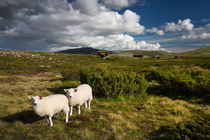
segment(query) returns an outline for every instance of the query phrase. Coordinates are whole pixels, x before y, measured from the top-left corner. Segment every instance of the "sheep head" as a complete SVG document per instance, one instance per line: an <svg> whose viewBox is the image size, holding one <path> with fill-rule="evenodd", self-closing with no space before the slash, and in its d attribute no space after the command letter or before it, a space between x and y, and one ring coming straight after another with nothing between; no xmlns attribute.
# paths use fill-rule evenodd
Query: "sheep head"
<svg viewBox="0 0 210 140"><path fill-rule="evenodd" d="M39 103L41 99L42 101L42 96L29 96L27 97L33 101L31 102L33 107L36 107Z"/></svg>
<svg viewBox="0 0 210 140"><path fill-rule="evenodd" d="M71 89L64 89L64 90L67 94L68 97L71 98L77 93L78 89L74 88L69 88Z"/></svg>

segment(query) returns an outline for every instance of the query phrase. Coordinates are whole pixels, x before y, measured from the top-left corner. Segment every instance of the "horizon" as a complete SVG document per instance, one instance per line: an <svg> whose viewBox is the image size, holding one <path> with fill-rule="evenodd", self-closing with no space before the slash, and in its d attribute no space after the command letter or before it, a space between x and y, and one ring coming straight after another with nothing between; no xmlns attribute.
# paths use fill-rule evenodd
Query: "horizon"
<svg viewBox="0 0 210 140"><path fill-rule="evenodd" d="M134 51L143 51L147 52L145 51L152 52L159 52L163 51L161 52L176 53L181 53L188 52L201 49L202 48L210 48L210 46L206 47L204 47L191 49L179 51L174 52L176 51L161 50L113 50L109 51L111 50L98 49L99 51L102 50L112 52L119 52ZM88 48L92 49L96 49L98 48L86 47L78 47L76 48L77 47L58 51L56 51L53 52L52 50L51 52L47 51L38 51L34 50L36 51L31 50L33 51L29 50L20 50L16 49L18 50L10 49L1 49L0 47L0 51L18 51L33 52L43 52L54 53L58 53L64 51L74 50L79 49L83 49Z"/></svg>
<svg viewBox="0 0 210 140"><path fill-rule="evenodd" d="M18 2L5 0L0 1L0 49L5 50L21 50L28 51L51 52L55 52L68 49L90 47L96 49L103 49L111 51L136 50L157 51L183 52L210 46L210 17L208 14L210 11L208 7L210 5L210 1L204 0L199 1L183 0L177 0L167 1L161 0L157 1L153 0L84 0L47 0L43 1L39 0L31 2L32 1L19 0Z"/></svg>

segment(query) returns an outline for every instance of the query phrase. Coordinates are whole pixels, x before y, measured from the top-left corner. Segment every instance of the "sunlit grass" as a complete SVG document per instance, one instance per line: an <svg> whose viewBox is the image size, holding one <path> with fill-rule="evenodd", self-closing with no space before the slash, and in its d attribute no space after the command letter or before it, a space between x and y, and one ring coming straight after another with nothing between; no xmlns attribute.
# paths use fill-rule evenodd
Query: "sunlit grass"
<svg viewBox="0 0 210 140"><path fill-rule="evenodd" d="M154 80L149 81L149 86L158 87L148 91L148 95L141 96L137 95L114 97L94 97L91 111L81 108L82 115L77 115L77 108L74 107L73 116L69 118L69 123L65 125L65 116L62 112L57 119L53 121L55 125L51 128L45 124L45 119L36 116L31 107L30 100L26 97L29 95L39 95L46 96L52 94L64 94L63 89L65 88L78 86L80 83L79 79L67 80L64 75L61 75L61 71L72 69L77 74L81 67L102 67L109 71L109 69L142 72L148 72L145 70L151 70L151 67L158 67L162 65L181 67L194 67L196 65L200 66L204 64L209 65L210 62L203 58L193 59L184 58L180 60L165 58L162 60L156 60L148 58L144 59L140 59L114 56L104 60L96 56L88 55L76 55L49 53L38 53L28 52L25 54L21 52L22 58L18 54L6 56L0 56L0 139L50 139L100 139L146 139L161 138L176 139L191 138L189 134L195 138L199 137L209 139L209 122L210 108L208 104L198 104L200 98L173 98L162 92L168 93L169 91L159 89L160 83ZM180 128L187 132L184 135L180 130Z"/></svg>

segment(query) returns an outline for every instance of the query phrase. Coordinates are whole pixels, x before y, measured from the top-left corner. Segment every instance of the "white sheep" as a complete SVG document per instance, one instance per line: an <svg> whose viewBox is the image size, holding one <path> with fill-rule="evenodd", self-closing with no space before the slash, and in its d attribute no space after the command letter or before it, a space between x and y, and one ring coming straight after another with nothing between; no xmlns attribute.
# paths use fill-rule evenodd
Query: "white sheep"
<svg viewBox="0 0 210 140"><path fill-rule="evenodd" d="M73 106L77 106L78 108L78 113L79 115L81 111L80 110L80 106L82 106L84 102L85 104L85 108L87 108L87 104L88 102L88 107L90 111L90 104L92 100L93 96L92 98L92 89L89 85L85 84L83 84L81 85L76 88L64 89L64 90L67 94L68 100L69 98L70 112L70 116L72 116L73 110Z"/></svg>
<svg viewBox="0 0 210 140"><path fill-rule="evenodd" d="M49 119L51 128L53 125L52 118L54 115L58 116L59 112L64 111L66 115L66 124L68 121L68 117L69 109L68 100L66 96L61 94L56 94L54 95L50 95L45 97L39 96L28 96L29 99L32 99L32 104L34 112L41 117L45 116L47 120L46 123L48 123L48 119Z"/></svg>

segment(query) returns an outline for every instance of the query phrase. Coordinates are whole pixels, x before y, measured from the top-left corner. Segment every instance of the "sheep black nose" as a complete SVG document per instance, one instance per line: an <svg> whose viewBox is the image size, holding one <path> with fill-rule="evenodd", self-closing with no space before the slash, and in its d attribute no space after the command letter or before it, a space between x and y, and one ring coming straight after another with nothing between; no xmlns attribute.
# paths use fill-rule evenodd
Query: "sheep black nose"
<svg viewBox="0 0 210 140"><path fill-rule="evenodd" d="M68 96L71 98L73 96Z"/></svg>
<svg viewBox="0 0 210 140"><path fill-rule="evenodd" d="M37 103L34 103L34 106L37 106Z"/></svg>

